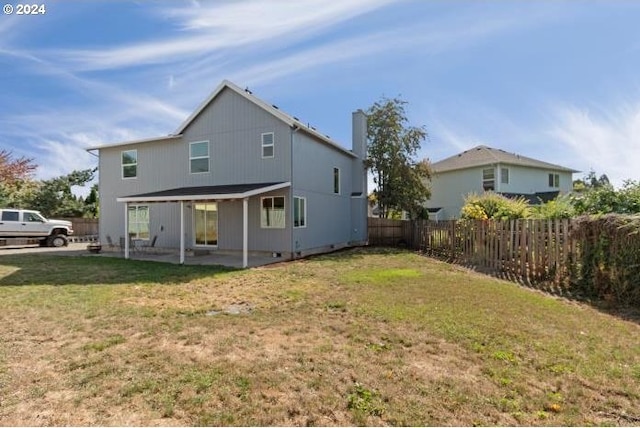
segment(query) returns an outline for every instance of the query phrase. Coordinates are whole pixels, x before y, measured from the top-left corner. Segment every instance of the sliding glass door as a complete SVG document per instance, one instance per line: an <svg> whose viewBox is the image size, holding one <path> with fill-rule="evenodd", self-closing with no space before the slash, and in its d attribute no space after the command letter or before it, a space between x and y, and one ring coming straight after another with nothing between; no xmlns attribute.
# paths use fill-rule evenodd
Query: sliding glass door
<svg viewBox="0 0 640 428"><path fill-rule="evenodd" d="M217 203L213 202L208 203L198 203L194 204L194 216L195 245L200 246L217 246L218 242L218 218Z"/></svg>

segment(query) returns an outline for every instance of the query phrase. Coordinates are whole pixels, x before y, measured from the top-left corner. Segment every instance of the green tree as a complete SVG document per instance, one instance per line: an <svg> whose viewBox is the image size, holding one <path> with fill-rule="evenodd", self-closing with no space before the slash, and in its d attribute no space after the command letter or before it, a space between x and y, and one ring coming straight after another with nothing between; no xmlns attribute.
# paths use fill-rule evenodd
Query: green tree
<svg viewBox="0 0 640 428"><path fill-rule="evenodd" d="M85 215L86 210L86 206L83 200L72 193L72 186L83 186L94 178L96 169L87 169L85 170L76 170L67 175L47 180L41 182L40 188L32 200L32 208L41 211L45 216L76 217L81 217Z"/></svg>
<svg viewBox="0 0 640 428"><path fill-rule="evenodd" d="M90 217L95 218L99 216L99 197L98 184L94 184L91 188L90 192L86 199L84 200L86 217Z"/></svg>
<svg viewBox="0 0 640 428"><path fill-rule="evenodd" d="M384 97L368 108L368 152L367 167L371 169L376 187L374 191L379 207L379 216L386 218L393 211L407 211L412 218L416 218L420 211L423 204L430 196L430 189L425 182L431 178L431 171L428 161L424 160L420 161L416 160L417 153L427 135L426 130L422 127L413 127L408 125L405 108L407 102L399 98L389 99Z"/></svg>
<svg viewBox="0 0 640 428"><path fill-rule="evenodd" d="M592 189L606 188L611 186L610 181L607 175L602 173L599 178L594 170L590 170L582 179L578 179L573 181L573 188L574 192L583 192Z"/></svg>

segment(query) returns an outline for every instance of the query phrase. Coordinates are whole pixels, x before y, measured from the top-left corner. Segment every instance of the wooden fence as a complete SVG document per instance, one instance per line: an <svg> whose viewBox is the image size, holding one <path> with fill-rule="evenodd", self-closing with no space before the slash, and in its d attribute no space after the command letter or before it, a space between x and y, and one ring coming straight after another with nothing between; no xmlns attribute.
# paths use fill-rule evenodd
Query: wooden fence
<svg viewBox="0 0 640 428"><path fill-rule="evenodd" d="M545 281L562 284L568 281L579 246L571 236L571 222L567 220L455 221L410 221L369 218L369 244L375 245L405 246L448 261L470 266L489 272L499 273L507 277L531 283Z"/></svg>
<svg viewBox="0 0 640 428"><path fill-rule="evenodd" d="M93 218L64 218L64 220L71 221L73 225L74 236L78 237L93 236L97 236L99 233L99 219Z"/></svg>

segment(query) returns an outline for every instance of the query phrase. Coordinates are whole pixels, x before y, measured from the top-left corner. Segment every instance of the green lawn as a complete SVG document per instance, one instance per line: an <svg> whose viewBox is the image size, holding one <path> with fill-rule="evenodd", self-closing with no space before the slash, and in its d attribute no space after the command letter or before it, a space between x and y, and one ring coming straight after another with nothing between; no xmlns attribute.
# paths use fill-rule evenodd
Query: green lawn
<svg viewBox="0 0 640 428"><path fill-rule="evenodd" d="M368 249L347 251L296 262L242 271L200 266L182 266L98 257L70 257L30 255L0 256L0 425L549 425L640 425L640 326L577 303L565 301L407 252ZM228 307L248 309L246 313L226 314Z"/></svg>

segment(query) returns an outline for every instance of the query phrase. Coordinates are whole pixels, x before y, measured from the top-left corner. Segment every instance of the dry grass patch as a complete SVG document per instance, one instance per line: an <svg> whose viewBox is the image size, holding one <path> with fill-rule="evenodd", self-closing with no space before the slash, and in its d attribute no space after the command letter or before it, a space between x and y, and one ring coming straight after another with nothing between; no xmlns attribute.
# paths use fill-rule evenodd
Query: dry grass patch
<svg viewBox="0 0 640 428"><path fill-rule="evenodd" d="M640 327L636 324L603 314L587 306L566 302L409 253L368 249L347 251L292 263L243 271L230 271L214 267L178 266L115 259L42 256L0 257L0 320L4 327L0 335L0 422L4 425L591 425L638 424L640 393ZM248 310L236 315L224 314L224 309L234 305Z"/></svg>

